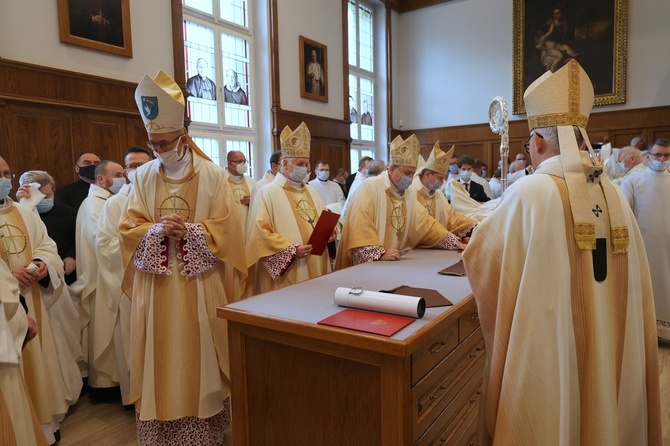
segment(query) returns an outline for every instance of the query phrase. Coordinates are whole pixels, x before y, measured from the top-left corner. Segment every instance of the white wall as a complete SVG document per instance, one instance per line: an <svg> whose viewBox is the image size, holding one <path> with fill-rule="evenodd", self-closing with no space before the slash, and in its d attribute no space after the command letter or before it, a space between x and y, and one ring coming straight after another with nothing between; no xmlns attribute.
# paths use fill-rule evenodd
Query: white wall
<svg viewBox="0 0 670 446"><path fill-rule="evenodd" d="M133 59L61 43L59 35L57 1L31 0L0 0L0 57L33 64L133 82L138 82L145 73L155 75L161 68L171 75L175 74L173 68L170 2L163 0L130 1Z"/></svg>
<svg viewBox="0 0 670 446"><path fill-rule="evenodd" d="M282 109L338 119L342 119L344 115L343 92L343 72L342 5L340 0L281 0L278 4L279 48L281 104ZM300 98L299 39L300 35L327 46L328 103Z"/></svg>
<svg viewBox="0 0 670 446"><path fill-rule="evenodd" d="M488 106L494 97L500 95L507 99L510 110L510 119L525 119L525 115L511 115L512 95L513 50L512 46L513 0L456 0L443 4L399 15L398 26L392 29L398 41L398 55L393 60L393 126L400 129L399 120L403 121L402 128L419 129L488 122ZM593 113L615 110L642 108L670 104L670 59L665 55L670 45L670 28L667 24L667 18L670 14L670 2L663 0L629 0L629 23L626 104L597 107Z"/></svg>

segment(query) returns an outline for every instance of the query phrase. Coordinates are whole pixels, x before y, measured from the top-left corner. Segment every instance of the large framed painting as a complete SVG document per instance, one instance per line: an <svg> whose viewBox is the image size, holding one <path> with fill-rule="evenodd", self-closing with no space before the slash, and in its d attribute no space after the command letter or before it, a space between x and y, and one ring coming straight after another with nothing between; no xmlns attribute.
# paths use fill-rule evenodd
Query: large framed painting
<svg viewBox="0 0 670 446"><path fill-rule="evenodd" d="M300 67L300 93L301 97L318 100L324 102L328 102L327 58L327 47L324 45L299 35Z"/></svg>
<svg viewBox="0 0 670 446"><path fill-rule="evenodd" d="M589 76L594 86L595 105L625 103L628 13L628 0L567 0L561 3L553 1L514 0L514 15L513 19L514 37L514 95L513 114L525 113L522 94L530 84L548 70L555 71L572 59L577 60Z"/></svg>
<svg viewBox="0 0 670 446"><path fill-rule="evenodd" d="M58 0L58 9L60 38L61 42L127 57L132 58L132 50L130 16L130 0Z"/></svg>

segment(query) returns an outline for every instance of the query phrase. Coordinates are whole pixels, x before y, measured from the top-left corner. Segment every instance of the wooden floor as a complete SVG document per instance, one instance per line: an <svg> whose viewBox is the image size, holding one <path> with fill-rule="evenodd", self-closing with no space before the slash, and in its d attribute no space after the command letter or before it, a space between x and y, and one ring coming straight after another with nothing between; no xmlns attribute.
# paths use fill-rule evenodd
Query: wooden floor
<svg viewBox="0 0 670 446"><path fill-rule="evenodd" d="M112 403L91 404L87 395L72 408L61 427L61 433L62 439L58 446L126 446L137 445L134 411L125 411L120 402ZM664 343L659 346L659 355L663 433L663 446L670 446L670 343ZM225 445L232 445L232 439L228 438Z"/></svg>

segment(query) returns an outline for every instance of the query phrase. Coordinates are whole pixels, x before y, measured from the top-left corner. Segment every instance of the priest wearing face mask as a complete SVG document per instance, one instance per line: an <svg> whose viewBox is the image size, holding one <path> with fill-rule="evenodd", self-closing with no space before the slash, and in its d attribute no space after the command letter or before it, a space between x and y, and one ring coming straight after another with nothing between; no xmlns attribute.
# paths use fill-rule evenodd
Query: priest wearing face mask
<svg viewBox="0 0 670 446"><path fill-rule="evenodd" d="M98 231L96 237L96 258L98 266L96 297L97 302L96 309L97 313L94 336L95 344L93 361L107 362L113 359L116 370L115 380L119 382L122 403L127 406L130 402L129 360L130 354L130 299L124 295L120 285L123 280L124 273L119 244L119 226L123 209L127 202L137 169L151 160L151 154L147 149L135 146L128 149L124 157L125 174L130 182L123 185L120 191L106 200L99 216L97 225Z"/></svg>
<svg viewBox="0 0 670 446"><path fill-rule="evenodd" d="M338 184L333 181L330 181L330 171L328 162L325 160L319 160L316 164L315 172L316 178L307 183L316 190L322 200L327 206L332 204L339 203L340 207L344 205L345 199L344 194Z"/></svg>
<svg viewBox="0 0 670 446"><path fill-rule="evenodd" d="M473 220L455 211L440 189L444 183L448 173L449 161L454 150L454 145L447 153L440 149L439 140L435 143L427 162L420 158L419 165L411 187L416 190L416 196L420 205L426 209L429 215L435 219L450 232L454 234L460 239L470 236L477 223Z"/></svg>
<svg viewBox="0 0 670 446"><path fill-rule="evenodd" d="M119 226L121 237L120 247L124 270L123 293L131 299L130 386L130 402L135 405L139 445L163 444L164 438L181 445L220 444L230 427L230 378L226 321L216 317L216 308L238 300L242 293L247 271L241 222L225 172L204 154L186 132L183 125L185 104L183 91L167 73L160 71L156 77L145 75L135 91L135 100L148 135L147 144L158 158L141 166L134 175L133 186ZM226 273L227 267L232 270L230 277Z"/></svg>
<svg viewBox="0 0 670 446"><path fill-rule="evenodd" d="M489 201L490 199L486 193L482 185L474 181L473 176L473 171L474 159L468 156L462 156L458 159L459 175L457 182L462 184L464 188L468 191L471 198L481 203Z"/></svg>
<svg viewBox="0 0 670 446"><path fill-rule="evenodd" d="M118 386L113 358L103 361L94 362L95 348L95 342L94 335L96 322L103 324L108 324L105 308L96 309L96 294L98 270L98 263L96 259L98 224L99 217L106 200L119 191L126 182L123 167L118 163L107 160L102 160L95 169L96 184L91 185L88 196L82 203L77 214L76 231L77 277L83 276L86 282L85 287L81 295L82 314L81 319L83 324L82 337L82 349L88 364L88 371L83 371L82 376L88 376L88 383L91 389L91 397L105 399L114 395L113 388Z"/></svg>
<svg viewBox="0 0 670 446"><path fill-rule="evenodd" d="M228 175L228 181L233 194L234 200L240 213L241 220L243 231L246 235L246 229L248 220L248 216L251 197L254 193L255 185L255 180L246 174L248 168L248 164L245 154L240 151L234 150L227 153L227 163L226 172Z"/></svg>
<svg viewBox="0 0 670 446"><path fill-rule="evenodd" d="M312 245L306 244L325 206L315 189L306 184L310 169L309 161L311 138L307 125L301 123L295 130L285 127L280 136L282 152L281 170L274 180L259 191L250 211L249 233L246 248L248 267L256 266L256 294L278 289L326 274L331 271L327 249L320 255L311 255ZM334 240L336 233L332 233L330 241Z"/></svg>
<svg viewBox="0 0 670 446"><path fill-rule="evenodd" d="M75 164L75 171L79 177L79 180L75 182L62 187L56 192L55 201L73 207L76 211L82 203L87 198L90 185L95 183L95 168L100 162L99 156L91 152L83 152L78 157Z"/></svg>
<svg viewBox="0 0 670 446"><path fill-rule="evenodd" d="M405 141L399 136L391 142L389 168L378 176L365 180L351 200L345 220L337 256L335 268L340 269L353 265L371 261L384 260L393 261L400 260L399 250L407 248L424 248L461 249L465 247L454 234L450 233L432 217L428 213L425 207L420 205L416 196L416 189L411 187L418 160L420 146L417 137L413 134Z"/></svg>

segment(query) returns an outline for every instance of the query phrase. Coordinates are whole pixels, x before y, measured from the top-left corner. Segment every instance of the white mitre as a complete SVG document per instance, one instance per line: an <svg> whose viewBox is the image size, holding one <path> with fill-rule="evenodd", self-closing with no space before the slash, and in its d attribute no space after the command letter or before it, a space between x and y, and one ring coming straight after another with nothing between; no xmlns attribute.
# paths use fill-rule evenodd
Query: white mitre
<svg viewBox="0 0 670 446"><path fill-rule="evenodd" d="M183 128L185 103L183 93L177 84L168 74L161 70L154 79L147 74L143 77L135 91L135 100L146 129L150 133L169 133L178 131Z"/></svg>

